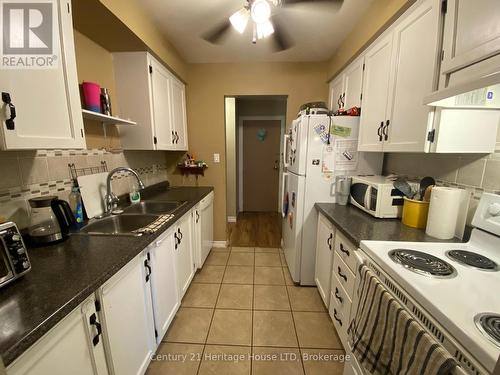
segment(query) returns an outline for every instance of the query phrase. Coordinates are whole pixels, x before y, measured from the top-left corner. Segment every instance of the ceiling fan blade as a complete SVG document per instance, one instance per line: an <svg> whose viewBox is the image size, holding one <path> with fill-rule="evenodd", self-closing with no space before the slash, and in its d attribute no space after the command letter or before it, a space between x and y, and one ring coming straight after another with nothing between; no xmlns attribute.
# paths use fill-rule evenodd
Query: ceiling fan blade
<svg viewBox="0 0 500 375"><path fill-rule="evenodd" d="M272 21L274 28L274 32L272 35L274 47L273 45L274 52L278 52L283 51L293 47L294 44L292 39L276 16L272 17Z"/></svg>
<svg viewBox="0 0 500 375"><path fill-rule="evenodd" d="M231 24L229 20L227 20L220 23L216 26L204 34L202 36L203 39L213 44L217 44L220 43L230 30L231 26Z"/></svg>

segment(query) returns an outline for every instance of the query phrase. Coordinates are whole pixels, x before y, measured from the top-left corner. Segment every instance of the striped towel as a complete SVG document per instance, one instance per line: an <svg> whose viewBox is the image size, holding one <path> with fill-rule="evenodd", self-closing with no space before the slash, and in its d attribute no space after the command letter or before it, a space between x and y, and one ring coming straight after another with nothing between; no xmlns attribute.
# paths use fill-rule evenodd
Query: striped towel
<svg viewBox="0 0 500 375"><path fill-rule="evenodd" d="M438 344L424 329L400 304L377 279L374 273L365 265L360 265L359 270L358 304L355 315L349 327L350 342L352 347L352 352L362 366L372 374L401 374L418 375L451 374L457 365L455 359Z"/></svg>

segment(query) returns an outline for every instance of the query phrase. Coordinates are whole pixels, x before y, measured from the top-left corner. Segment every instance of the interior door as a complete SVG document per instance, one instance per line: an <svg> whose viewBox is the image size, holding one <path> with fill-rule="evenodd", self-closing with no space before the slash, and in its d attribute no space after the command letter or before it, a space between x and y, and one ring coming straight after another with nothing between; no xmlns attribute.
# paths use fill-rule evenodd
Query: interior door
<svg viewBox="0 0 500 375"><path fill-rule="evenodd" d="M177 311L180 304L176 276L174 252L173 234L170 230L169 232L161 236L154 244L150 252L151 256L152 275L152 290L155 324L156 328L158 332L157 343L160 343Z"/></svg>
<svg viewBox="0 0 500 375"><path fill-rule="evenodd" d="M13 129L8 129L4 121L12 115L4 102L0 103L0 122L4 136L1 146L5 149L84 148L86 144L83 129L83 123L77 77L71 10L71 1L52 1L54 18L52 16L53 29L57 34L54 38L53 52L59 57L56 61L56 67L48 68L14 69L0 69L1 91L10 94L10 98L16 109L16 116Z"/></svg>
<svg viewBox="0 0 500 375"><path fill-rule="evenodd" d="M391 68L392 34L387 36L371 47L365 55L365 68L363 82L363 97L360 121L359 144L358 151L382 151L383 147L382 128L386 120L386 113L389 91L389 79Z"/></svg>
<svg viewBox="0 0 500 375"><path fill-rule="evenodd" d="M384 145L384 151L423 152L425 148L430 107L423 104L423 98L437 88L436 82L439 40L440 2L435 0L428 0L418 7L394 29L393 50L392 60L395 65L391 74L387 120L384 126L384 134L388 135L388 139ZM418 58L415 58L415 51L418 51Z"/></svg>
<svg viewBox="0 0 500 375"><path fill-rule="evenodd" d="M279 168L280 154L281 120L243 120L243 153L243 211L262 212L276 212L279 192Z"/></svg>
<svg viewBox="0 0 500 375"><path fill-rule="evenodd" d="M170 85L171 91L171 108L173 129L175 137L175 148L178 150L188 150L187 133L186 104L185 95L185 85L173 77L171 77Z"/></svg>
<svg viewBox="0 0 500 375"><path fill-rule="evenodd" d="M329 107L333 112L341 108L342 108L342 104L344 89L344 75L340 74L337 78L330 83L329 88Z"/></svg>
<svg viewBox="0 0 500 375"><path fill-rule="evenodd" d="M361 95L362 91L363 71L364 58L360 58L349 65L346 69L344 73L344 104L345 102L344 108L347 109L354 107L361 107Z"/></svg>
<svg viewBox="0 0 500 375"><path fill-rule="evenodd" d="M161 150L175 150L174 139L175 139L171 113L170 94L171 75L161 64L154 59L151 58L150 63L152 70L151 79L151 83L153 110L153 118L156 141L156 149Z"/></svg>

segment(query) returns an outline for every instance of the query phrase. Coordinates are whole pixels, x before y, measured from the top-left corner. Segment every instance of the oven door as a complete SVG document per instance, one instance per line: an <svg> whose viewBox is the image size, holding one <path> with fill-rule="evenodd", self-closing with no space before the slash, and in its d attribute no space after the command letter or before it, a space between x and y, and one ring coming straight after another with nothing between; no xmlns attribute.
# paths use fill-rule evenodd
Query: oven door
<svg viewBox="0 0 500 375"><path fill-rule="evenodd" d="M9 281L13 278L14 278L14 274L9 259L7 255L7 251L8 251L3 240L4 239L1 239L0 244L0 286L1 286Z"/></svg>

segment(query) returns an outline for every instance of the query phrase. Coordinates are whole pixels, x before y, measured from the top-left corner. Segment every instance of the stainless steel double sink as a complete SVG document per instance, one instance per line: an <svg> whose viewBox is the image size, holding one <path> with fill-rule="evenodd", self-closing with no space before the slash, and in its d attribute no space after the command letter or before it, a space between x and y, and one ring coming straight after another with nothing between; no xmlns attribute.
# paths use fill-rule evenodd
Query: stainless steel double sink
<svg viewBox="0 0 500 375"><path fill-rule="evenodd" d="M141 236L136 231L150 224L157 219L160 215L169 214L173 214L187 203L187 201L142 201L138 203L131 205L123 209L123 213L118 215L113 215L98 219L92 220L77 233L81 234L94 235L129 236Z"/></svg>

